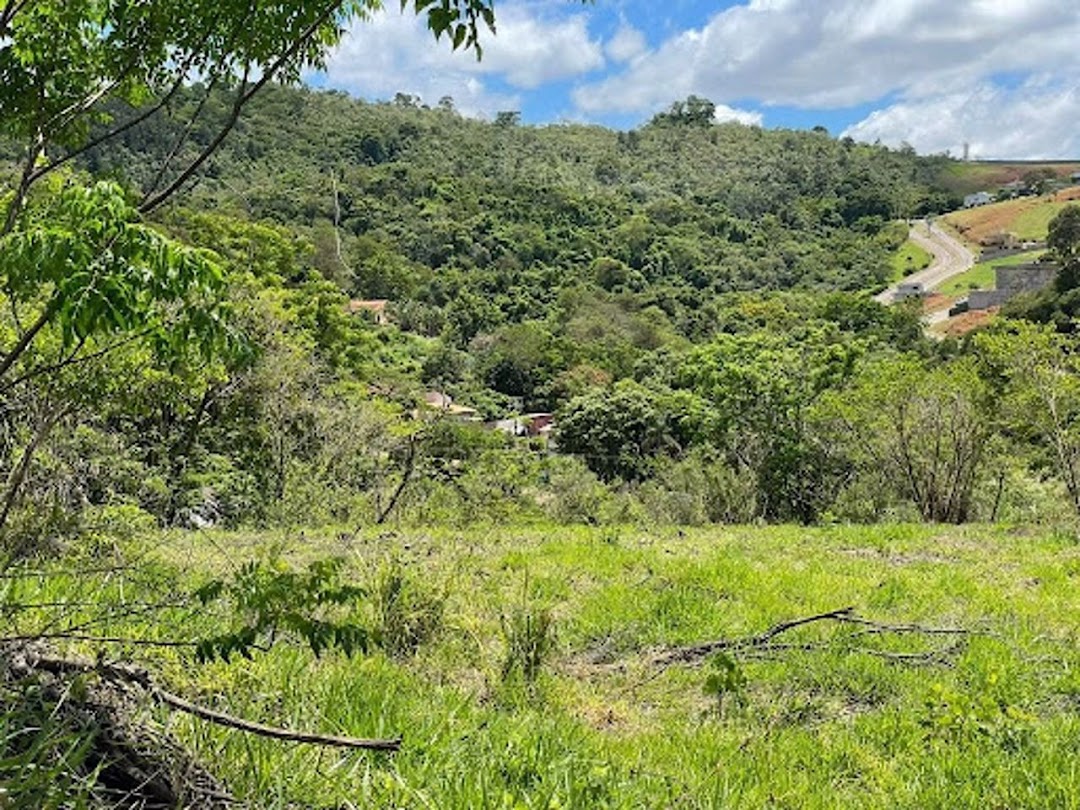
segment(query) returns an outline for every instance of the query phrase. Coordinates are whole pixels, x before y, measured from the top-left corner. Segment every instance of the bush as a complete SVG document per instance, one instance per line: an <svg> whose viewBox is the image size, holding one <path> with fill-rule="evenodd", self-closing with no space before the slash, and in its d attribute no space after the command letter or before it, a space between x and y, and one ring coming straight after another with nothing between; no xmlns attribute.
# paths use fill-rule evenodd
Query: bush
<svg viewBox="0 0 1080 810"><path fill-rule="evenodd" d="M118 541L127 542L154 531L159 523L153 515L134 504L116 504L89 508L84 512L82 522L83 528L82 533L84 537L93 540Z"/></svg>
<svg viewBox="0 0 1080 810"><path fill-rule="evenodd" d="M581 460L569 457L554 457L549 460L546 485L539 499L547 514L556 521L564 523L582 523L594 525L602 521L606 507L611 500L611 493Z"/></svg>
<svg viewBox="0 0 1080 810"><path fill-rule="evenodd" d="M655 478L639 487L638 496L648 516L657 522L687 525L700 525L708 523L749 523L757 515L757 493L754 477L748 470L740 474L707 450L697 450L685 459L662 463Z"/></svg>

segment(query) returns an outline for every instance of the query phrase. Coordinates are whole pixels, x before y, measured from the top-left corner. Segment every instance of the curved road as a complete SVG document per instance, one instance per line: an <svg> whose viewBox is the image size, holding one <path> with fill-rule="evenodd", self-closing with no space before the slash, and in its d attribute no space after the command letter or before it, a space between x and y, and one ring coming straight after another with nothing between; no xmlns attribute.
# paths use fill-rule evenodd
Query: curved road
<svg viewBox="0 0 1080 810"><path fill-rule="evenodd" d="M922 283L924 289L928 291L934 289L950 278L964 272L974 265L975 257L971 250L949 233L927 220L919 220L912 225L909 234L909 238L932 255L932 261L928 267L904 278L903 283ZM888 304L896 300L898 284L891 286L875 297L876 301ZM943 311L940 317L935 317L940 313L931 313L927 318L932 322L946 318L948 313Z"/></svg>

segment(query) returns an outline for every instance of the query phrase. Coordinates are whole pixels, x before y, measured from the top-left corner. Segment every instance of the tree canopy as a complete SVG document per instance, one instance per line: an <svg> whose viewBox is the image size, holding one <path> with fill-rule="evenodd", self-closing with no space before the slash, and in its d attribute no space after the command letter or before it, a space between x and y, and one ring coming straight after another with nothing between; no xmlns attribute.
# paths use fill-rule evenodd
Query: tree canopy
<svg viewBox="0 0 1080 810"><path fill-rule="evenodd" d="M159 166L156 182L144 190L141 210L153 209L176 191L222 142L243 109L260 90L272 82L295 82L304 70L321 67L330 49L339 41L348 24L381 6L376 0L279 0L275 2L180 1L114 2L107 0L6 0L0 11L0 134L19 143L23 167L13 200L8 201L5 231L10 231L30 185L91 146L107 142L162 113L193 75L205 85L228 92L228 112L198 155L180 166L167 159ZM495 27L490 0L415 0L414 11L426 14L427 24L437 38L445 34L454 48L479 48L480 29ZM137 114L121 119L114 115L118 101L139 107ZM189 130L201 119L201 107L188 119Z"/></svg>

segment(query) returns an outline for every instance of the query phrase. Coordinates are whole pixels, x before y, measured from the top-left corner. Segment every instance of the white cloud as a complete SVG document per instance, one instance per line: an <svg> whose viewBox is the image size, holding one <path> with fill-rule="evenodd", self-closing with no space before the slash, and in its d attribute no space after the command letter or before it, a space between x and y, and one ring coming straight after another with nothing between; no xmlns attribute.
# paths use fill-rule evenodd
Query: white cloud
<svg viewBox="0 0 1080 810"><path fill-rule="evenodd" d="M647 50L646 40L642 32L624 22L605 46L605 52L610 59L618 63L628 62L642 54Z"/></svg>
<svg viewBox="0 0 1080 810"><path fill-rule="evenodd" d="M760 126L763 122L763 117L762 113L734 108L723 104L717 104L713 119L718 123L731 122L735 122L751 126Z"/></svg>
<svg viewBox="0 0 1080 810"><path fill-rule="evenodd" d="M1036 77L1015 88L1006 88L984 81L968 91L957 91L903 100L876 112L847 129L844 134L863 141L879 140L893 147L905 141L924 154L948 151L955 156L962 156L964 144L969 144L971 157L982 159L1053 159L1074 158L1080 154L1080 132L1075 125L1080 119L1080 75L1075 75L1071 81Z"/></svg>
<svg viewBox="0 0 1080 810"><path fill-rule="evenodd" d="M907 141L921 151L959 150L968 141L974 153L985 157L1076 156L1080 150L1074 131L1080 108L1080 17L1073 0L766 0L745 0L713 14L701 27L678 31L652 48L643 33L664 28L643 18L634 24L598 7L577 8L560 0L510 0L498 7L498 34L484 39L484 60L451 49L446 41L435 43L419 17L381 11L357 26L330 61L326 83L368 97L387 98L399 91L421 96L430 105L449 94L464 114L490 116L502 109L519 109L526 95L558 82L577 81L569 102L547 96L546 102L572 119L596 120L615 114L644 118L693 92L717 103L717 119L760 125L763 115L744 107L792 106L806 109L841 110L874 104L883 107L848 129L852 137L896 143ZM590 21L605 15L619 26L605 42L589 34Z"/></svg>
<svg viewBox="0 0 1080 810"><path fill-rule="evenodd" d="M627 68L602 80L581 85L575 91L574 102L587 113L644 113L693 92L721 102L754 97L764 103L816 108L838 108L867 103L892 93L929 93L943 86L970 86L996 73L1023 73L1080 64L1080 18L1072 0L955 0L946 4L931 0L755 0L716 13L704 27L680 32L632 62Z"/></svg>
<svg viewBox="0 0 1080 810"><path fill-rule="evenodd" d="M552 81L571 78L603 66L604 58L601 44L589 36L586 16L580 13L559 19L536 16L527 10L513 6L500 7L496 35L483 37L483 59L478 61L473 53L453 52L445 38L436 43L421 18L409 13L401 14L395 9L373 13L370 19L356 23L328 62L325 83L370 98L388 98L400 91L420 96L431 104L444 95L452 95L459 110L466 114L481 115L520 107L521 99L517 92L499 93L488 90L484 77L498 77L513 88L526 91Z"/></svg>
<svg viewBox="0 0 1080 810"><path fill-rule="evenodd" d="M576 14L561 20L542 19L531 16L511 5L500 9L497 25L497 35L488 39L484 49L482 62L472 64L479 72L501 74L513 85L523 88L534 88L551 81L566 79L603 67L604 59L600 43L588 35L586 14Z"/></svg>

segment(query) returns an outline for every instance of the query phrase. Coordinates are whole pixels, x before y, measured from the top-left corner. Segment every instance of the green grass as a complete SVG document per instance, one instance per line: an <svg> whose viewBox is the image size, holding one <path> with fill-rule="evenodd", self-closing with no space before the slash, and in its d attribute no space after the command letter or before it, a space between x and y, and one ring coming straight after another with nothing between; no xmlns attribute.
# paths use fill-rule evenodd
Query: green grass
<svg viewBox="0 0 1080 810"><path fill-rule="evenodd" d="M951 278L939 287L939 291L946 295L959 296L964 295L973 289L984 290L994 289L995 283L994 266L1012 266L1036 261L1045 251L1038 250L1013 255L1003 258L978 263L967 271Z"/></svg>
<svg viewBox="0 0 1080 810"><path fill-rule="evenodd" d="M910 240L906 240L890 259L892 274L890 281L897 281L912 273L926 268L932 260L931 254Z"/></svg>
<svg viewBox="0 0 1080 810"><path fill-rule="evenodd" d="M1049 223L1061 210L1070 205L1075 205L1075 202L1047 202L1038 206L1022 211L1013 222L1010 231L1023 241L1030 241L1045 240L1047 236Z"/></svg>
<svg viewBox="0 0 1080 810"><path fill-rule="evenodd" d="M886 525L873 527L656 529L506 528L369 533L352 544L317 534L287 541L286 557L297 563L326 554L346 554L356 580L369 583L389 556L401 561L419 580L447 598L441 631L413 655L393 657L377 652L351 659L281 645L252 659L198 666L165 650L151 661L176 690L246 717L291 727L362 736L404 735L404 749L395 756L346 753L255 738L175 714L172 729L254 806L461 808L985 808L1074 808L1080 806L1080 647L1080 548L1074 535L1036 528ZM707 666L658 667L652 660L663 647L759 633L777 622L849 605L879 623L966 627L976 632L966 637L905 633L849 637L852 628L820 622L782 634L776 641L795 645L763 655L734 654L745 678L744 699L717 710L716 698L704 693ZM154 554L177 572L176 591L248 557L272 539L250 534L172 534L156 544ZM555 644L534 683L503 682L506 619L521 605L552 612ZM98 628L101 633L179 635L212 631L212 616L176 612L151 618L122 618ZM75 602L89 585L36 579L19 589L20 599L46 601L50 589ZM100 600L139 598L134 582L123 592L115 580L94 591ZM946 649L941 660L903 662L867 652L914 653Z"/></svg>

